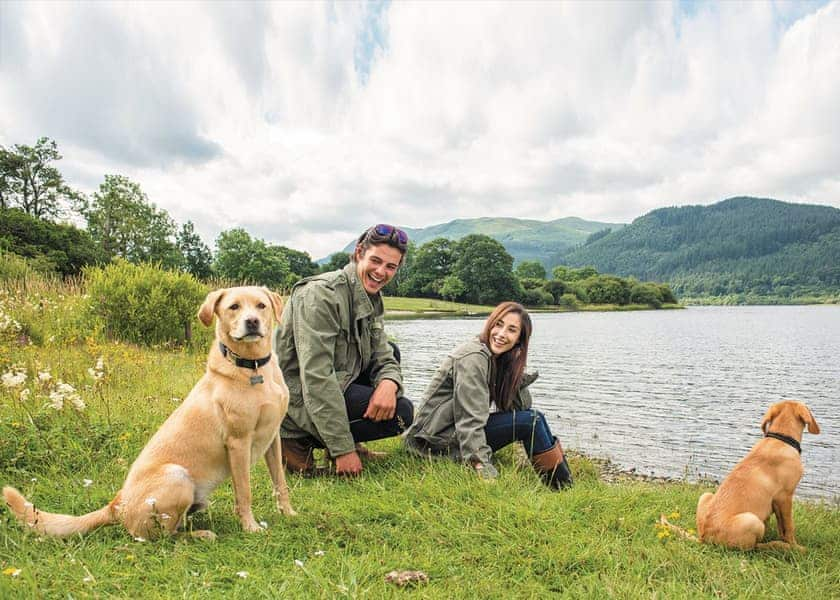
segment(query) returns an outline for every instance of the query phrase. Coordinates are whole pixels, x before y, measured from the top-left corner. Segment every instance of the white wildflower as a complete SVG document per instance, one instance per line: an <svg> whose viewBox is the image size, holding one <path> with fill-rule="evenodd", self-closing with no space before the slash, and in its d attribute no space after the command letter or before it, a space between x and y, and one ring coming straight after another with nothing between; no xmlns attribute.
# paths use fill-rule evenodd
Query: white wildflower
<svg viewBox="0 0 840 600"><path fill-rule="evenodd" d="M150 506L154 507L156 502L156 498L152 497L148 497L147 499L146 497L145 503Z"/></svg>
<svg viewBox="0 0 840 600"><path fill-rule="evenodd" d="M26 388L20 391L20 400L23 401L29 400L28 399L31 393L31 389Z"/></svg>
<svg viewBox="0 0 840 600"><path fill-rule="evenodd" d="M146 539L142 537L138 536L139 537L135 537L134 540L141 543L146 542Z"/></svg>
<svg viewBox="0 0 840 600"><path fill-rule="evenodd" d="M302 560L296 559L295 558L294 563L297 567L303 568L304 566L304 564Z"/></svg>
<svg viewBox="0 0 840 600"><path fill-rule="evenodd" d="M63 407L64 397L62 394L54 390L49 395L50 402L45 405L50 407L56 410L62 410Z"/></svg>
<svg viewBox="0 0 840 600"><path fill-rule="evenodd" d="M93 482L92 480L88 479L82 479L83 487L85 487L86 488L91 486Z"/></svg>
<svg viewBox="0 0 840 600"><path fill-rule="evenodd" d="M27 378L26 373L20 366L13 366L10 371L2 375L2 383L5 388L17 388L24 384Z"/></svg>
<svg viewBox="0 0 840 600"><path fill-rule="evenodd" d="M325 555L325 551L321 550L318 550L314 552L315 557L316 556L323 556Z"/></svg>
<svg viewBox="0 0 840 600"><path fill-rule="evenodd" d="M42 383L44 383L49 382L52 378L52 376L48 370L44 371L39 371L37 377L38 381Z"/></svg>
<svg viewBox="0 0 840 600"><path fill-rule="evenodd" d="M91 576L85 576L82 581L84 582L82 583L90 583L94 581L94 578Z"/></svg>
<svg viewBox="0 0 840 600"><path fill-rule="evenodd" d="M68 399L73 405L76 410L81 411L85 410L86 406L85 402L82 399L78 394L73 394Z"/></svg>
<svg viewBox="0 0 840 600"><path fill-rule="evenodd" d="M169 400L171 400L171 402L176 403L176 404L181 402L181 399L177 397L173 397Z"/></svg>
<svg viewBox="0 0 840 600"><path fill-rule="evenodd" d="M86 369L88 374L96 383L102 380L105 374L104 369L104 360L101 355L97 360L94 367Z"/></svg>
<svg viewBox="0 0 840 600"><path fill-rule="evenodd" d="M239 571L235 574L238 576L243 579L248 577L248 575L249 575L247 571Z"/></svg>
<svg viewBox="0 0 840 600"><path fill-rule="evenodd" d="M264 521L259 521L259 525L264 529L266 529L268 528L268 524L267 522L263 520Z"/></svg>

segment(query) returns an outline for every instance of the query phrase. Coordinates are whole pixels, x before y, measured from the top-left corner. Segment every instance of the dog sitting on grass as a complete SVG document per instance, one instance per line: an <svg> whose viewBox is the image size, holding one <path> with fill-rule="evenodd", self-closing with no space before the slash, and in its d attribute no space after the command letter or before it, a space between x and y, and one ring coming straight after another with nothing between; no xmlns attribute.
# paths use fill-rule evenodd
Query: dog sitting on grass
<svg viewBox="0 0 840 600"><path fill-rule="evenodd" d="M136 538L150 539L160 534L174 534L184 523L188 514L206 507L210 493L228 477L232 477L235 496L235 511L244 530L250 532L262 531L251 511L250 468L264 455L273 484L278 510L287 515L296 515L290 503L281 454L279 427L288 407L288 391L276 358L272 355L270 337L272 322L281 318L282 302L279 296L263 287L238 287L210 292L197 314L204 325L210 326L216 316L216 337L208 357L206 372L183 402L152 437L133 464L121 489L107 506L82 516L49 513L36 508L16 488L4 487L3 494L7 505L19 521L40 534L63 537L86 532L103 525L120 523ZM211 531L197 531L194 537L215 538Z"/></svg>
<svg viewBox="0 0 840 600"><path fill-rule="evenodd" d="M715 493L704 493L698 501L696 521L699 538L695 538L680 528L672 524L662 515L659 522L677 532L683 537L743 550L773 548L804 550L796 541L792 513L794 491L804 472L800 456L802 434L806 426L810 434L820 434L820 429L810 409L802 402L784 401L771 405L760 422L765 435L733 469ZM765 522L774 513L779 534L782 539L761 543L765 533Z"/></svg>

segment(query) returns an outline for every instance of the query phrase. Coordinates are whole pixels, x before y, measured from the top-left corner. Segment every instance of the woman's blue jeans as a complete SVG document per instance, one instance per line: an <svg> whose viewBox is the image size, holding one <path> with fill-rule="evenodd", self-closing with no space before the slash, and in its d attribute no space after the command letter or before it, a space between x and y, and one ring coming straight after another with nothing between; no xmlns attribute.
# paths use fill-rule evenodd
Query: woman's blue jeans
<svg viewBox="0 0 840 600"><path fill-rule="evenodd" d="M555 445L555 438L552 434L543 413L537 410L530 409L491 413L485 426L485 432L487 443L494 452L511 443L518 441L522 442L529 457L547 451Z"/></svg>

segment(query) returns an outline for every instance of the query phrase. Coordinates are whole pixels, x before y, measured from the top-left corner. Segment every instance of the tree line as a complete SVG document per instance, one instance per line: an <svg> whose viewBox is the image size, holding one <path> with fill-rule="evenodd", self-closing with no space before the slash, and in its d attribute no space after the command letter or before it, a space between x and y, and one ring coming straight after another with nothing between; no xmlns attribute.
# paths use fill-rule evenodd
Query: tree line
<svg viewBox="0 0 840 600"><path fill-rule="evenodd" d="M741 197L726 200L710 206L689 206L657 209L618 231L591 238L582 246L556 257L556 261L573 266L591 265L612 273L669 281L679 296L729 298L736 302L752 302L775 299L779 300L831 295L840 293L840 210L831 207L793 204L766 199Z"/></svg>
<svg viewBox="0 0 840 600"><path fill-rule="evenodd" d="M351 257L345 252L334 253L320 268L305 252L259 240L240 227L223 231L215 241L215 253L201 239L191 221L178 225L168 213L151 202L139 184L122 175L107 174L96 192L86 195L69 187L55 165L62 157L54 141L43 137L32 146L18 144L0 151L0 250L25 257L38 269L68 275L78 274L86 265L104 264L118 258L134 264L157 264L165 269L186 272L201 280L213 278L266 285L276 289L289 289L298 279L345 266ZM524 261L514 269L513 259L501 243L485 235L473 234L456 241L439 237L419 247L411 243L402 267L385 292L410 297L428 297L487 305L513 298L531 306L594 303L659 305L676 301L667 286L599 274L593 269L555 269L550 280L539 261ZM76 217L85 221L84 230L59 220Z"/></svg>

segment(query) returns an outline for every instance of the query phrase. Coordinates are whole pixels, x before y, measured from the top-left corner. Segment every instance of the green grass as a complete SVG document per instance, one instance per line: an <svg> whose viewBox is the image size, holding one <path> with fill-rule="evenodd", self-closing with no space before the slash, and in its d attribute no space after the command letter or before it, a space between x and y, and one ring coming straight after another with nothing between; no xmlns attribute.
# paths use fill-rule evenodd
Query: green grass
<svg viewBox="0 0 840 600"><path fill-rule="evenodd" d="M228 481L218 489L208 512L194 516L192 527L213 529L219 537L213 544L181 537L138 543L117 525L65 540L41 539L22 528L4 508L0 512L0 598L180 598L205 597L260 598L416 597L430 598L651 598L840 597L839 509L825 504L796 503L794 513L798 540L809 549L805 554L775 551L739 552L693 543L669 536L660 538L655 523L660 513L679 513L670 520L692 528L696 500L705 487L681 483L631 481L609 484L600 478L597 464L581 456L571 456L577 485L559 494L548 491L512 449L499 453L500 479L493 483L481 482L457 463L420 461L408 455L395 439L372 445L391 454L385 462L368 465L359 480L307 479L289 475L292 502L300 516L286 519L274 511L267 471L262 463L253 469L254 513L270 527L261 534L243 534L233 513L232 487ZM16 365L26 369L29 397L21 401L19 388L0 387L0 484L18 486L40 509L77 514L100 508L114 496L137 452L203 372L204 351L151 349L107 342L83 332L47 341L66 329L65 299L45 304L5 297L4 310L38 323L44 343L28 344L17 335L0 334L0 375ZM38 371L46 371L79 389L87 406L81 413L66 405L60 412L46 406L49 384L32 382ZM428 575L429 582L410 593L385 582L384 575L393 569L419 569ZM103 355L106 375L98 385L86 372ZM767 537L777 535L772 522Z"/></svg>
<svg viewBox="0 0 840 600"><path fill-rule="evenodd" d="M393 318L408 313L412 316L421 315L438 316L442 315L449 316L485 315L491 314L494 306L467 304L424 298L392 297L384 297L386 316ZM611 304L580 304L577 310L593 312L652 310L652 306L640 304L621 305ZM532 312L568 312L573 309L562 306L542 306L528 309ZM665 309L680 309L684 306L676 304L667 304L660 308Z"/></svg>
<svg viewBox="0 0 840 600"><path fill-rule="evenodd" d="M488 314L493 311L494 306L489 306L459 303L427 298L389 297L384 297L384 302L385 308L388 313L403 312L457 315L461 316L475 314Z"/></svg>

